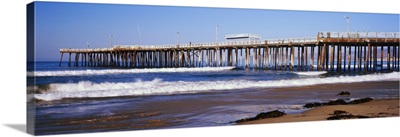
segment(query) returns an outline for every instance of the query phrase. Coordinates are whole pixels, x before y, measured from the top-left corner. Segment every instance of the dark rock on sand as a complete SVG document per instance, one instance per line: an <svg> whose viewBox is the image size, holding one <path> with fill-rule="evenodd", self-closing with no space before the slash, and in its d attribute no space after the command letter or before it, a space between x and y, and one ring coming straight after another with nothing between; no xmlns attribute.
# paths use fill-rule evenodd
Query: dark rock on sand
<svg viewBox="0 0 400 137"><path fill-rule="evenodd" d="M347 114L348 112L341 110L335 110L333 114L331 115L336 115Z"/></svg>
<svg viewBox="0 0 400 137"><path fill-rule="evenodd" d="M311 103L307 103L302 107L306 108L310 108L322 106L337 105L341 105L354 104L358 104L368 102L373 100L372 98L368 97L367 98L363 98L351 101L347 103L345 100L341 99L339 99L332 101L321 103L317 102Z"/></svg>
<svg viewBox="0 0 400 137"><path fill-rule="evenodd" d="M328 117L327 120L335 120L346 119L350 119L365 118L369 118L371 117L360 115L345 114L339 114L341 115L336 115Z"/></svg>
<svg viewBox="0 0 400 137"><path fill-rule="evenodd" d="M325 102L327 103L321 103L324 105L346 105L347 104L346 101L345 101L342 99L338 99L334 101Z"/></svg>
<svg viewBox="0 0 400 137"><path fill-rule="evenodd" d="M273 111L265 112L260 113L254 117L252 118L248 118L242 119L235 121L235 123L239 123L243 122L256 120L268 118L272 118L279 117L285 115L286 115L286 113L276 110Z"/></svg>
<svg viewBox="0 0 400 137"><path fill-rule="evenodd" d="M318 102L313 102L315 103L307 103L302 107L307 108L311 108L321 106L322 104Z"/></svg>
<svg viewBox="0 0 400 137"><path fill-rule="evenodd" d="M341 110L335 110L332 115L334 115L327 118L325 119L329 120L333 120L348 119L352 119L365 118L369 118L371 117L360 115L353 115L345 111Z"/></svg>
<svg viewBox="0 0 400 137"><path fill-rule="evenodd" d="M346 91L342 91L338 94L336 95L339 96L350 96L351 95L350 92Z"/></svg>
<svg viewBox="0 0 400 137"><path fill-rule="evenodd" d="M365 98L363 98L355 100L349 102L348 104L358 104L372 101L373 99L369 97Z"/></svg>
<svg viewBox="0 0 400 137"><path fill-rule="evenodd" d="M333 105L346 105L347 103L342 99L338 99L334 101L332 101L321 103L317 102L311 103L307 103L302 107L306 108L310 108L322 106Z"/></svg>

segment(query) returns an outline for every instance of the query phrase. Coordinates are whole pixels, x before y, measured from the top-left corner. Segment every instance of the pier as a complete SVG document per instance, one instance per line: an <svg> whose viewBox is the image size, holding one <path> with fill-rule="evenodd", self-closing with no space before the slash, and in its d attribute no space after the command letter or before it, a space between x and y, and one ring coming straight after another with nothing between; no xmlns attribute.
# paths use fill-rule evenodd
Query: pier
<svg viewBox="0 0 400 137"><path fill-rule="evenodd" d="M366 71L398 71L400 66L399 53L400 32L319 32L316 37L306 38L291 38L259 40L235 41L204 43L176 44L168 45L114 45L110 48L86 49L60 49L60 67L64 54L68 54L68 66L110 67L129 68L157 68L180 67L215 67L232 66L250 68L266 69L292 71Z"/></svg>

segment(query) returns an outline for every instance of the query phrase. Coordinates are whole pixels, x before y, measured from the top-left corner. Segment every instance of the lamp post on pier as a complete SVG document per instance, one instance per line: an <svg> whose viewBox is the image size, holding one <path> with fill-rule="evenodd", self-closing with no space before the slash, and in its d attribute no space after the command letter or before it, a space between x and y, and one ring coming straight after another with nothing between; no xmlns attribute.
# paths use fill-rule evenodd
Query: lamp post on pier
<svg viewBox="0 0 400 137"><path fill-rule="evenodd" d="M110 46L112 49L112 44L113 36L111 33L110 40Z"/></svg>
<svg viewBox="0 0 400 137"><path fill-rule="evenodd" d="M347 25L347 33L349 33L349 21L350 17L349 16L345 16L344 19L346 19Z"/></svg>
<svg viewBox="0 0 400 137"><path fill-rule="evenodd" d="M139 42L139 46L141 43L141 37L140 28L138 24L137 26L138 30Z"/></svg>
<svg viewBox="0 0 400 137"><path fill-rule="evenodd" d="M218 27L220 27L220 25L216 25L216 44L214 45L218 46Z"/></svg>
<svg viewBox="0 0 400 137"><path fill-rule="evenodd" d="M178 30L177 35L177 46L179 49L180 43L180 32Z"/></svg>

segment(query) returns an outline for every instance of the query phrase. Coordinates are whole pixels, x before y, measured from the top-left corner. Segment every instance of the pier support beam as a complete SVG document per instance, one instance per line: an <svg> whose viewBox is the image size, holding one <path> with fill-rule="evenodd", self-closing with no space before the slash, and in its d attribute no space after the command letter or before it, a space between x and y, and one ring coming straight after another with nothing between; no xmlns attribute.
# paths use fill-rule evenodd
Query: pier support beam
<svg viewBox="0 0 400 137"><path fill-rule="evenodd" d="M365 46L361 46L364 48L364 52L361 54L363 54L364 68L363 68L365 72L368 71L368 59L367 61L368 57L368 54L367 56L368 51L367 50L367 46L363 45Z"/></svg>
<svg viewBox="0 0 400 137"><path fill-rule="evenodd" d="M390 68L391 64L391 58L390 47L388 44L387 51L387 69L390 73L391 69L391 66Z"/></svg>
<svg viewBox="0 0 400 137"><path fill-rule="evenodd" d="M212 66L217 67L217 50L219 49L215 48L214 51L214 55L213 53L214 60L213 58L214 65Z"/></svg>
<svg viewBox="0 0 400 137"><path fill-rule="evenodd" d="M281 49L277 46L278 47L274 47L274 54L273 52L274 56L274 65L275 65L274 69L277 70L279 69L279 60L280 62L279 57L280 57L279 54L279 49Z"/></svg>
<svg viewBox="0 0 400 137"><path fill-rule="evenodd" d="M61 66L63 55L63 53L61 53L60 57L59 66Z"/></svg>
<svg viewBox="0 0 400 137"><path fill-rule="evenodd" d="M347 45L349 49L348 54L348 71L351 71L351 45Z"/></svg>
<svg viewBox="0 0 400 137"><path fill-rule="evenodd" d="M300 47L297 47L297 61L298 59L297 64L297 71L299 71L301 67L301 59L300 61L301 57L301 54Z"/></svg>
<svg viewBox="0 0 400 137"><path fill-rule="evenodd" d="M339 47L338 51L337 55L338 53L338 58L337 63L338 61L337 66L337 70L340 72L342 69L342 45L338 45L338 49Z"/></svg>
<svg viewBox="0 0 400 137"><path fill-rule="evenodd" d="M305 62L305 51L304 46L302 46L298 48L301 48L301 56L300 54L301 57L300 70L304 71L302 70L306 69L304 68Z"/></svg>
<svg viewBox="0 0 400 137"><path fill-rule="evenodd" d="M320 56L321 60L320 62L321 66L321 70L324 70L325 71L327 67L325 67L325 63L327 63L325 61L327 57L326 55L327 47L325 42L322 48L321 58Z"/></svg>
<svg viewBox="0 0 400 137"><path fill-rule="evenodd" d="M344 52L343 56L344 54L343 61L344 65L343 66L343 70L346 71L346 65L347 65L346 61L347 57L346 59L347 53L347 45L344 45Z"/></svg>
<svg viewBox="0 0 400 137"><path fill-rule="evenodd" d="M293 71L294 67L294 53L295 55L294 50L294 46L291 46L290 55L290 70Z"/></svg>
<svg viewBox="0 0 400 137"><path fill-rule="evenodd" d="M366 58L366 66L365 64L366 69L364 70L369 71L370 69L370 58L371 54L370 56L371 50L371 45L372 44L368 43L368 46Z"/></svg>
<svg viewBox="0 0 400 137"><path fill-rule="evenodd" d="M314 55L315 47L313 46L312 45L311 49L310 53L311 51L310 56L310 70L313 71L314 69Z"/></svg>
<svg viewBox="0 0 400 137"><path fill-rule="evenodd" d="M285 53L284 66L284 70L286 71L287 70L288 58L288 48L290 47L285 47Z"/></svg>
<svg viewBox="0 0 400 137"><path fill-rule="evenodd" d="M245 48L245 68L248 68L249 66L248 62L249 56L249 49L247 48Z"/></svg>
<svg viewBox="0 0 400 137"><path fill-rule="evenodd" d="M330 71L334 71L334 53L335 49L334 45L331 45L330 48L329 61L330 59Z"/></svg>
<svg viewBox="0 0 400 137"><path fill-rule="evenodd" d="M394 69L399 70L399 45L395 45L394 47L395 53L394 52L395 62L395 66L396 68Z"/></svg>
<svg viewBox="0 0 400 137"><path fill-rule="evenodd" d="M269 48L267 45L265 48L265 56L266 68L269 69L270 67L270 62L269 59L270 61L269 55L270 57L269 51L270 53Z"/></svg>
<svg viewBox="0 0 400 137"><path fill-rule="evenodd" d="M69 57L68 66L71 66L71 53L69 53Z"/></svg>
<svg viewBox="0 0 400 137"><path fill-rule="evenodd" d="M377 70L377 46L375 43L373 51L373 71L376 72Z"/></svg>
<svg viewBox="0 0 400 137"><path fill-rule="evenodd" d="M325 65L325 69L324 70L328 71L328 66L329 68L328 64L329 66L329 54L330 56L329 51L329 45L331 45L333 44L328 44L328 46L325 47L326 52L324 53L326 53L325 56L325 62L323 63L325 63L324 67Z"/></svg>
<svg viewBox="0 0 400 137"><path fill-rule="evenodd" d="M333 50L334 50L333 53L333 66L334 66L333 70L335 70L335 54L336 56L336 71L340 72L338 71L340 71L340 57L341 59L340 54L340 47L341 49L340 45L336 45L337 53L335 50L335 46Z"/></svg>
<svg viewBox="0 0 400 137"><path fill-rule="evenodd" d="M232 66L232 58L233 58L231 54L232 54L232 49L227 49L228 51L227 52L228 66Z"/></svg>
<svg viewBox="0 0 400 137"><path fill-rule="evenodd" d="M76 67L79 66L79 59L80 53L76 53L75 56L75 65Z"/></svg>
<svg viewBox="0 0 400 137"><path fill-rule="evenodd" d="M304 51L305 51L304 56L304 61L305 59L304 64L304 70L308 70L308 47L307 46L303 47L305 48Z"/></svg>
<svg viewBox="0 0 400 137"><path fill-rule="evenodd" d="M358 61L358 66L359 64L358 68L358 71L362 71L363 61L363 49L362 45L354 45L358 47L358 58L359 56Z"/></svg>
<svg viewBox="0 0 400 137"><path fill-rule="evenodd" d="M283 53L284 53L283 50L283 46L280 47L280 51L279 54L280 52L279 56L280 54L279 66L279 70L282 70L283 68L283 56L284 58Z"/></svg>
<svg viewBox="0 0 400 137"><path fill-rule="evenodd" d="M263 53L263 48L259 47L258 46L257 54L257 58L258 68L263 68L264 63L263 65L263 60L264 56L263 58L264 51Z"/></svg>
<svg viewBox="0 0 400 137"><path fill-rule="evenodd" d="M218 50L219 52L219 67L223 66L222 65L222 57L223 59L222 53L222 49L219 48Z"/></svg>
<svg viewBox="0 0 400 137"><path fill-rule="evenodd" d="M238 48L235 48L235 55L236 53L235 62L235 66L238 67Z"/></svg>
<svg viewBox="0 0 400 137"><path fill-rule="evenodd" d="M84 53L81 53L81 66L84 66Z"/></svg>
<svg viewBox="0 0 400 137"><path fill-rule="evenodd" d="M358 52L357 47L354 46L354 52L353 65L353 71L357 70L356 69L356 65L357 61L358 58L357 57Z"/></svg>
<svg viewBox="0 0 400 137"><path fill-rule="evenodd" d="M380 56L381 54L381 64L380 62L381 66L381 71L383 71L383 61L384 57L383 56L384 52L383 49L383 45L381 45L381 49L380 52L381 50Z"/></svg>

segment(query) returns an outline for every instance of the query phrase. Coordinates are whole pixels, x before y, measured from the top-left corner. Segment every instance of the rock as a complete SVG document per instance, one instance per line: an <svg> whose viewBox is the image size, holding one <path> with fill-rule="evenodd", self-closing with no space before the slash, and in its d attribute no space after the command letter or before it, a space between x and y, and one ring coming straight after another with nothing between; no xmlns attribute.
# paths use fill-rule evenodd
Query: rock
<svg viewBox="0 0 400 137"><path fill-rule="evenodd" d="M342 99L338 99L334 101L331 101L322 103L316 102L311 103L307 103L302 107L306 108L310 108L322 106L337 105L341 105L354 104L358 104L368 102L374 99L371 98L369 97L365 98L364 98L351 101L347 103L346 101Z"/></svg>
<svg viewBox="0 0 400 137"><path fill-rule="evenodd" d="M286 113L276 110L273 111L265 112L260 113L254 117L252 118L248 118L242 119L235 121L235 123L239 123L243 122L256 120L268 118L272 118L279 117L285 115L286 115Z"/></svg>
<svg viewBox="0 0 400 137"><path fill-rule="evenodd" d="M334 101L330 101L326 103L323 103L323 105L346 105L347 104L346 101L345 101L342 99L338 99Z"/></svg>
<svg viewBox="0 0 400 137"><path fill-rule="evenodd" d="M349 119L364 118L369 118L371 117L360 115L345 114L340 114L342 115L336 115L328 117L327 120L336 120L345 119Z"/></svg>
<svg viewBox="0 0 400 137"><path fill-rule="evenodd" d="M333 114L331 115L336 115L347 114L348 112L341 110L335 110Z"/></svg>
<svg viewBox="0 0 400 137"><path fill-rule="evenodd" d="M317 102L311 103L307 103L302 107L306 108L310 108L322 106L333 105L345 105L347 104L346 101L345 101L342 99L338 99L334 101L332 101L321 103Z"/></svg>
<svg viewBox="0 0 400 137"><path fill-rule="evenodd" d="M368 97L367 98L363 98L355 100L349 102L348 104L358 104L368 102L374 100L372 98Z"/></svg>
<svg viewBox="0 0 400 137"><path fill-rule="evenodd" d="M346 91L342 91L338 94L336 95L339 96L350 96L351 95L350 92Z"/></svg>
<svg viewBox="0 0 400 137"><path fill-rule="evenodd" d="M285 115L285 113L277 110L273 110L275 111L265 112L267 113L262 113L258 114L255 118L262 119L266 118L270 118L279 117Z"/></svg>
<svg viewBox="0 0 400 137"><path fill-rule="evenodd" d="M341 110L336 110L333 112L333 116L331 116L325 119L329 120L333 120L348 119L364 118L369 118L371 117L360 115L353 115L345 111Z"/></svg>
<svg viewBox="0 0 400 137"><path fill-rule="evenodd" d="M315 103L308 103L303 106L305 108L311 108L321 106L322 104L318 102L313 102Z"/></svg>

